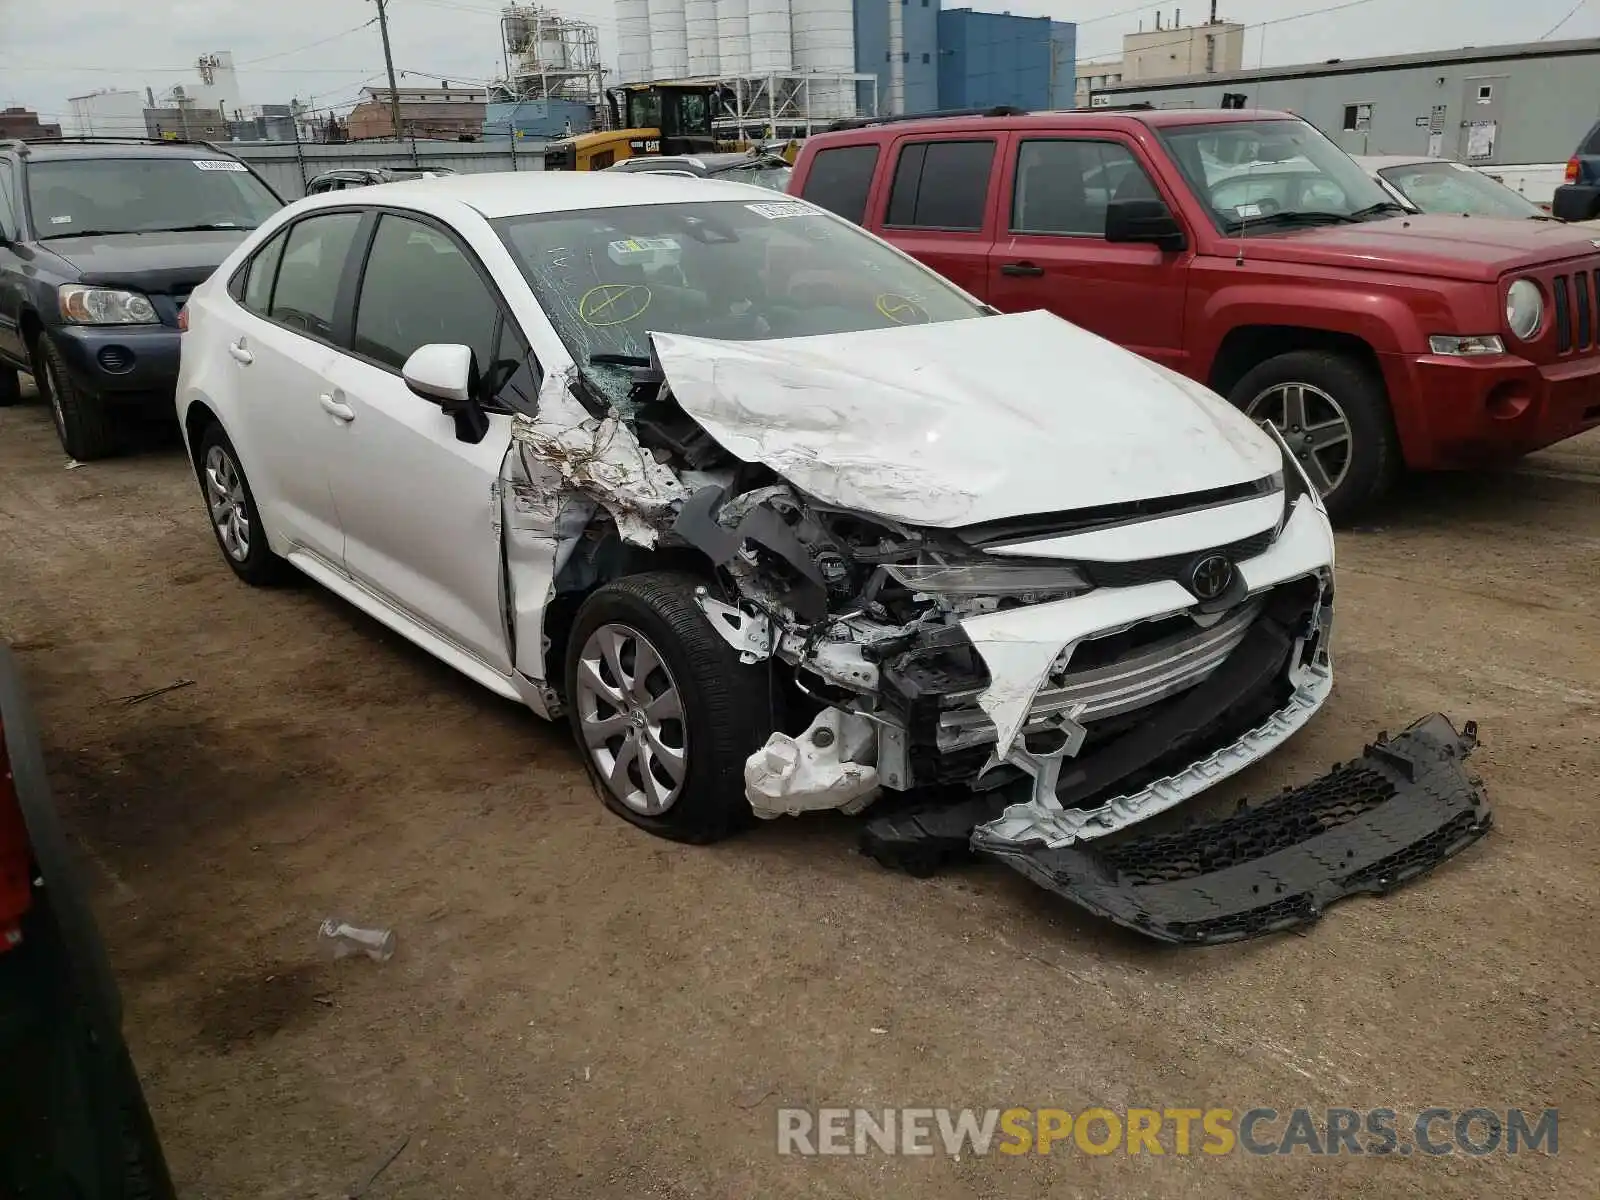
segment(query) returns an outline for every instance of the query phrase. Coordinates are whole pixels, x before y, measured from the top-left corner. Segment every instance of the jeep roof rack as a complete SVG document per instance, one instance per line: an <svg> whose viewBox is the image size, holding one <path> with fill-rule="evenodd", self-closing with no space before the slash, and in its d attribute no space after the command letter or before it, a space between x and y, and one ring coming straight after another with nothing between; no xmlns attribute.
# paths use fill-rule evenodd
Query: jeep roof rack
<svg viewBox="0 0 1600 1200"><path fill-rule="evenodd" d="M1027 115L1028 110L1009 105L998 105L990 107L949 110L937 110L861 118L849 118L836 121L826 127L827 132L841 131L907 121L943 119L966 117L999 117Z"/></svg>

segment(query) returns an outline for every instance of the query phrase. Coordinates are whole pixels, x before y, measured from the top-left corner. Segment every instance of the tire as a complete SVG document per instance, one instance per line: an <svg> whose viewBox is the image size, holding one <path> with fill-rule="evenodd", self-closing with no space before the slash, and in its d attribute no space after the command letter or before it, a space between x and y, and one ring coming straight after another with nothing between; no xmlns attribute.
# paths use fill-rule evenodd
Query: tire
<svg viewBox="0 0 1600 1200"><path fill-rule="evenodd" d="M1373 506L1390 489L1401 468L1400 452L1384 383L1371 368L1344 354L1320 350L1304 350L1281 354L1255 367L1235 386L1229 400L1253 418L1272 420L1301 459L1336 525L1348 523ZM1341 422L1344 438L1342 454L1333 421ZM1296 394L1300 397L1298 411L1293 407Z"/></svg>
<svg viewBox="0 0 1600 1200"><path fill-rule="evenodd" d="M580 607L567 645L565 678L570 724L586 764L609 809L645 831L676 842L709 843L729 835L754 819L744 788L744 761L766 741L772 727L770 679L766 666L742 664L737 653L713 628L693 596L704 581L680 572L656 572L621 578L596 590ZM652 726L650 704L669 714L668 690L676 692L681 719L664 716ZM643 647L653 651L664 670L653 666L641 677L635 670ZM602 744L596 725L621 717L622 722ZM674 763L670 750L684 750L682 765ZM608 642L618 650L614 660L605 653ZM676 764L680 774L675 787L670 787ZM606 688L618 703L605 700Z"/></svg>
<svg viewBox="0 0 1600 1200"><path fill-rule="evenodd" d="M196 452L196 473L212 530L225 560L237 577L254 586L269 586L283 581L289 574L288 563L270 549L255 499L243 471L236 451L219 423L213 421L206 427L199 440Z"/></svg>
<svg viewBox="0 0 1600 1200"><path fill-rule="evenodd" d="M0 363L0 408L14 406L21 402L21 385L18 370Z"/></svg>
<svg viewBox="0 0 1600 1200"><path fill-rule="evenodd" d="M65 452L76 461L85 462L108 457L116 451L114 428L103 399L84 389L72 379L64 359L47 334L40 334L35 352L40 368L34 377L41 395L50 405L58 437Z"/></svg>

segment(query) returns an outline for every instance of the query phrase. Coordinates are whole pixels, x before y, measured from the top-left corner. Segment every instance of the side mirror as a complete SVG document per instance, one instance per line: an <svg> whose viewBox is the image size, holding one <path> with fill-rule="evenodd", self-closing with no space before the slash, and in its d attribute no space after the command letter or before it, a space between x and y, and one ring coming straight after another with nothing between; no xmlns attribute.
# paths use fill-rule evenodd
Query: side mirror
<svg viewBox="0 0 1600 1200"><path fill-rule="evenodd" d="M402 377L413 394L439 404L445 414L453 418L457 440L471 444L481 443L488 430L488 419L482 408L479 371L473 350L465 345L445 344L427 344L414 351L402 368Z"/></svg>
<svg viewBox="0 0 1600 1200"><path fill-rule="evenodd" d="M1106 211L1105 238L1110 243L1151 243L1166 251L1181 251L1187 248L1187 237L1182 227L1165 202L1159 199L1131 199L1110 202Z"/></svg>

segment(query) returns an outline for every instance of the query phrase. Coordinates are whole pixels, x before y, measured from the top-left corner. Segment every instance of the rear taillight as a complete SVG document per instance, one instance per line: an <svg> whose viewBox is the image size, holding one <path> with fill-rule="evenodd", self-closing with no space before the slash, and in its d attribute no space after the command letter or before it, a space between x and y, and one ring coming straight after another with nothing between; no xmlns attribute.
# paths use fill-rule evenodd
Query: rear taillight
<svg viewBox="0 0 1600 1200"><path fill-rule="evenodd" d="M177 321L179 331L186 332L189 327L189 322L187 308L187 304L179 310Z"/></svg>
<svg viewBox="0 0 1600 1200"><path fill-rule="evenodd" d="M21 919L31 905L30 854L28 840L5 743L3 726L0 726L0 954L15 947L21 943Z"/></svg>
<svg viewBox="0 0 1600 1200"><path fill-rule="evenodd" d="M1578 159L1575 157L1569 160L1566 166L1565 179L1567 183L1575 183L1579 177L1580 168Z"/></svg>

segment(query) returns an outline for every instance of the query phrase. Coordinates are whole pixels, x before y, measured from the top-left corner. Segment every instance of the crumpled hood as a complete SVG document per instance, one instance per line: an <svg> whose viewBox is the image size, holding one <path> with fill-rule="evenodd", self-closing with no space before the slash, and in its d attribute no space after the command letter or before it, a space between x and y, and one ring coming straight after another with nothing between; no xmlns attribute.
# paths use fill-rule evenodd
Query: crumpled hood
<svg viewBox="0 0 1600 1200"><path fill-rule="evenodd" d="M1202 491L1260 480L1282 467L1277 443L1214 393L1043 311L784 340L734 342L652 333L658 359L677 401L724 449L746 462L761 462L824 503L923 526L948 527Z"/></svg>

